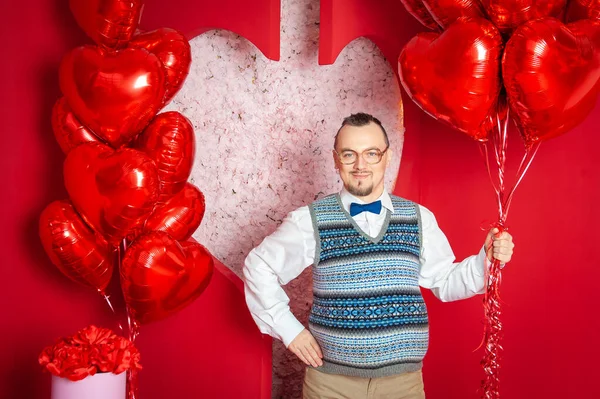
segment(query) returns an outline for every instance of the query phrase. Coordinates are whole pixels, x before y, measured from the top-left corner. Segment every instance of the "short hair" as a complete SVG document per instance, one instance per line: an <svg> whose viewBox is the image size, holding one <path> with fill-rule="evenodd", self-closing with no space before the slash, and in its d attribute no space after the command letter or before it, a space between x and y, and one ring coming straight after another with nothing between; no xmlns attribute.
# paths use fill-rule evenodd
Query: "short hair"
<svg viewBox="0 0 600 399"><path fill-rule="evenodd" d="M387 147L389 147L389 141L387 133L380 120L369 114L360 112L355 114L352 114L344 119L342 123L335 136L334 143L334 149L337 147L338 137L341 130L344 126L348 126L361 127L373 123L379 126L383 133L385 142Z"/></svg>

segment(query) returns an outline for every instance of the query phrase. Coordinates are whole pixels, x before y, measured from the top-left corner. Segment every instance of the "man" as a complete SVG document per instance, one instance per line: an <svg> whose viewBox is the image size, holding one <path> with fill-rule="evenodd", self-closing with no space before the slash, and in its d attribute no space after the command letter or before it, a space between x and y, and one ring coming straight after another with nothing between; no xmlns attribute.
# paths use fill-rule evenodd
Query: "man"
<svg viewBox="0 0 600 399"><path fill-rule="evenodd" d="M428 346L428 325L427 312L419 287L429 288L442 301L461 300L485 291L485 271L493 257L504 263L510 262L513 251L512 237L507 232L489 231L480 253L457 263L447 240L429 210L407 200L389 195L384 188L384 172L392 156L386 132L378 119L360 112L345 119L335 138L333 157L344 187L340 193L328 196L290 213L276 231L248 254L244 269L247 304L260 330L282 340L288 349L308 365L303 388L304 398L393 398L419 399L425 397L421 375L422 361ZM289 311L289 300L281 286L296 278L309 265L313 265L313 287L314 301L307 330Z"/></svg>

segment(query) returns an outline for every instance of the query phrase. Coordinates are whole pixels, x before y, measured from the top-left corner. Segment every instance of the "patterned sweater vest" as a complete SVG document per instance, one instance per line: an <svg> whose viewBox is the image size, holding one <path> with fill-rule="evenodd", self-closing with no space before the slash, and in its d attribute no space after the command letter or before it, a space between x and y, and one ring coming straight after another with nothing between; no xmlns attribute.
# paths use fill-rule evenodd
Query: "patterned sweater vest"
<svg viewBox="0 0 600 399"><path fill-rule="evenodd" d="M382 212L388 212L380 234L373 238L362 232L347 212L343 209L339 195L334 194L317 201L310 206L317 246L313 275L314 301L309 318L309 328L322 349L324 365L318 369L324 372L369 378L386 376L420 370L428 345L428 320L426 307L418 284L420 264L421 232L420 214L417 205L407 200L392 195L393 213L383 207Z"/></svg>

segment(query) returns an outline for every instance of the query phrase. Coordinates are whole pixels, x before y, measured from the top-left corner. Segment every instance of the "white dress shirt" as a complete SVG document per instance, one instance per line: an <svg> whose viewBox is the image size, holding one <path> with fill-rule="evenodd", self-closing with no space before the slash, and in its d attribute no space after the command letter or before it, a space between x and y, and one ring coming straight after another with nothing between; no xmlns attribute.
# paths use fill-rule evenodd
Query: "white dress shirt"
<svg viewBox="0 0 600 399"><path fill-rule="evenodd" d="M288 214L276 231L250 252L246 259L243 270L247 305L260 331L282 340L286 347L305 328L290 311L289 298L281 287L301 274L304 269L313 264L315 258L316 244L311 216L307 205ZM437 224L435 217L428 209L419 205L422 226L421 265L419 277L419 285L432 291L441 301L454 301L470 297L484 292L486 259L483 247L478 254L469 257L459 263L454 263L455 257L446 237ZM353 217L359 227L371 237L376 237L380 232L386 217L387 210L393 212L392 200L385 190L379 198L382 203L382 211L378 214L363 212ZM365 203L343 189L340 194L343 207L348 211L352 202Z"/></svg>

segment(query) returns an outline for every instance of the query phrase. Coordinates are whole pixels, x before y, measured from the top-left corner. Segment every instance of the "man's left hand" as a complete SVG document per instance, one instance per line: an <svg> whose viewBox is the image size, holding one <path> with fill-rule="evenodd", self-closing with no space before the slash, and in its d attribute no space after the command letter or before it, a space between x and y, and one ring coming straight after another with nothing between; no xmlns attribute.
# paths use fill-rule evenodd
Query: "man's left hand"
<svg viewBox="0 0 600 399"><path fill-rule="evenodd" d="M504 264L508 263L512 257L514 245L511 235L506 231L499 233L499 228L493 228L488 233L484 246L488 260L491 262L495 259L497 259Z"/></svg>

